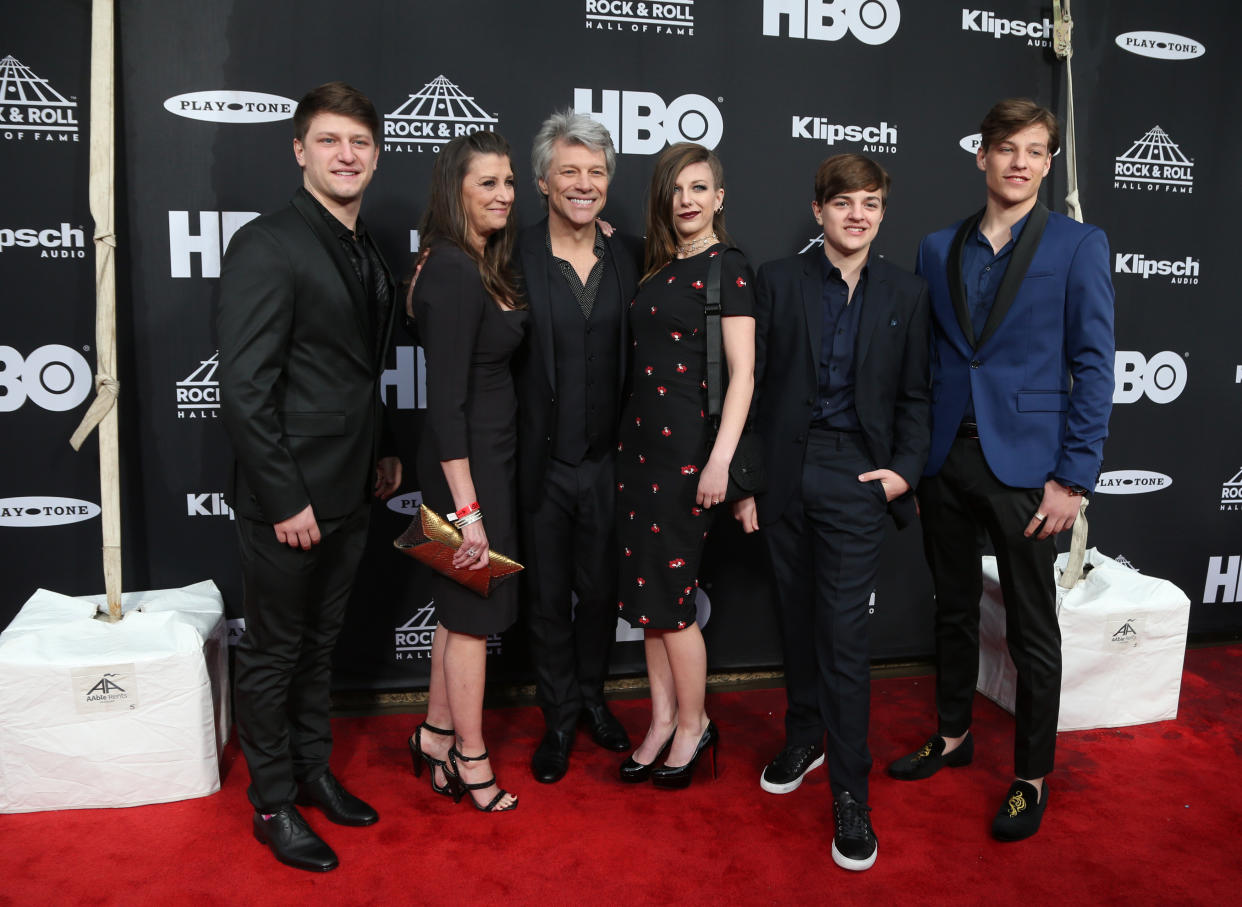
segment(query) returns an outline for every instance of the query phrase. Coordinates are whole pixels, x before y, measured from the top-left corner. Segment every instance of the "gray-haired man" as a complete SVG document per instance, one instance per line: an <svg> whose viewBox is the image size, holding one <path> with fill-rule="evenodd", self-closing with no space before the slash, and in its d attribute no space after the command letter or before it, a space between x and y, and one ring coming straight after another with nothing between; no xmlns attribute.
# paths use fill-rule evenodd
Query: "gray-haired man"
<svg viewBox="0 0 1242 907"><path fill-rule="evenodd" d="M531 337L516 365L520 408L518 474L528 595L528 623L538 698L548 729L532 760L532 773L539 782L554 783L565 775L577 723L584 719L596 744L619 753L629 747L628 734L604 704L603 687L615 625L616 548L614 526L615 474L614 463L628 340L625 312L637 286L640 245L636 239L604 235L595 222L604 206L616 159L608 129L586 116L563 111L546 119L534 141L531 161L537 187L545 200L548 217L520 234L518 252L532 323Z"/></svg>

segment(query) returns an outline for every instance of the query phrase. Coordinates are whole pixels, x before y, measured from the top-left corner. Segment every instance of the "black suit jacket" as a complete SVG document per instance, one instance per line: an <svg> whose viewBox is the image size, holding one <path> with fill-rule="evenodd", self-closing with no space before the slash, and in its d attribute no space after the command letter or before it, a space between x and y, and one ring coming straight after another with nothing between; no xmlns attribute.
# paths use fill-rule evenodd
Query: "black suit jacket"
<svg viewBox="0 0 1242 907"><path fill-rule="evenodd" d="M518 267L522 274L531 321L526 343L514 360L520 414L518 436L518 471L519 501L524 510L530 511L536 508L543 495L544 480L551 455L557 403L555 355L548 278L546 237L548 228L546 219L520 232L516 255ZM642 252L641 241L615 232L613 237L605 238L620 293L622 328L618 337L620 369L617 378L622 403L630 356L628 306L637 289Z"/></svg>
<svg viewBox="0 0 1242 907"><path fill-rule="evenodd" d="M343 248L309 195L301 190L288 207L247 223L232 239L223 262L217 318L221 413L236 456L228 502L240 515L275 524L312 505L317 520L339 517L353 512L368 499L386 425L376 387L392 326L392 306L379 326L384 340L377 351L372 301L368 300ZM391 299L392 280L386 266L377 278L388 281Z"/></svg>
<svg viewBox="0 0 1242 907"><path fill-rule="evenodd" d="M761 525L778 520L799 492L807 438L818 394L818 362L821 349L823 280L819 258L824 252L815 248L803 254L763 264L758 273L756 297L756 391L752 411L753 425L762 438L769 488L757 501ZM929 307L926 282L873 254L870 258L855 350L855 406L866 447L877 468L889 468L901 475L913 489L924 468L930 444ZM914 518L912 493L889 502L890 511L900 527Z"/></svg>

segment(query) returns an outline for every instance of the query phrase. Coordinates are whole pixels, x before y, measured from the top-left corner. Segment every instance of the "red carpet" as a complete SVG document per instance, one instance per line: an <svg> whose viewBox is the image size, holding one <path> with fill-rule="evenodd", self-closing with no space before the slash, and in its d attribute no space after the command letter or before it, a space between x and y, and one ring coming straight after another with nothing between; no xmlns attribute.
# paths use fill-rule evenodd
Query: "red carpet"
<svg viewBox="0 0 1242 907"><path fill-rule="evenodd" d="M412 778L405 741L414 719L406 716L338 720L334 769L383 816L371 829L338 828L307 809L311 822L338 851L342 868L320 876L281 866L250 836L246 768L235 744L228 748L223 792L205 799L136 808L0 816L0 904L447 904L729 904L915 903L1220 904L1233 899L1242 885L1239 778L1242 762L1242 645L1188 652L1179 720L1127 729L1063 733L1042 831L1026 843L998 844L987 830L1009 779L1012 741L1010 717L980 697L976 711L975 765L913 784L888 780L882 766L920 742L930 729L932 688L929 678L878 680L873 687L871 806L879 843L879 861L868 873L847 873L830 861L831 803L826 775L817 770L795 794L765 795L756 784L763 764L781 743L783 693L779 690L711 696L708 708L722 730L721 777L713 784L704 765L691 789L679 793L623 786L613 778L619 759L580 737L567 778L553 787L535 784L525 767L543 726L535 708L497 710L487 714L488 736L501 781L522 796L517 812L489 816L430 793L425 779ZM647 703L642 700L614 703L632 735L644 726Z"/></svg>

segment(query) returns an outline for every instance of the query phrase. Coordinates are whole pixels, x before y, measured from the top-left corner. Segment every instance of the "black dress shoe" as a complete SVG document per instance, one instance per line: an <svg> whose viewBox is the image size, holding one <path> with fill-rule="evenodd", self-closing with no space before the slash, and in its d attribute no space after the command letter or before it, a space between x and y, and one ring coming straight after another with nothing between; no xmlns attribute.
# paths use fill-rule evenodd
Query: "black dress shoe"
<svg viewBox="0 0 1242 907"><path fill-rule="evenodd" d="M287 806L265 818L262 813L256 812L253 818L253 832L256 840L268 846L280 862L303 870L325 872L336 868L339 864L338 858L332 850L309 826L294 806Z"/></svg>
<svg viewBox="0 0 1242 907"><path fill-rule="evenodd" d="M329 820L336 824L351 826L365 826L373 824L380 818L374 809L362 800L347 792L330 771L325 771L319 778L313 781L300 783L298 796L295 802L299 805L310 805L319 808Z"/></svg>
<svg viewBox="0 0 1242 907"><path fill-rule="evenodd" d="M631 745L628 734L623 726L604 704L584 708L581 717L587 727L591 737L596 744L605 749L616 752L622 752L630 749Z"/></svg>
<svg viewBox="0 0 1242 907"><path fill-rule="evenodd" d="M968 731L966 737L955 749L948 753L944 753L945 739L939 735L933 735L925 745L915 752L895 761L888 766L888 773L895 778L901 780L921 780L932 776L943 767L962 767L970 764L973 759L973 736Z"/></svg>
<svg viewBox="0 0 1242 907"><path fill-rule="evenodd" d="M558 782L567 772L569 760L569 752L572 746L573 738L572 732L562 732L549 729L531 759L531 771L536 781L549 784Z"/></svg>
<svg viewBox="0 0 1242 907"><path fill-rule="evenodd" d="M1004 842L1013 842L1029 838L1038 831L1048 798L1048 784L1046 780L1042 783L1042 791L1037 793L1034 786L1026 781L1015 778L993 822L991 831L994 838Z"/></svg>

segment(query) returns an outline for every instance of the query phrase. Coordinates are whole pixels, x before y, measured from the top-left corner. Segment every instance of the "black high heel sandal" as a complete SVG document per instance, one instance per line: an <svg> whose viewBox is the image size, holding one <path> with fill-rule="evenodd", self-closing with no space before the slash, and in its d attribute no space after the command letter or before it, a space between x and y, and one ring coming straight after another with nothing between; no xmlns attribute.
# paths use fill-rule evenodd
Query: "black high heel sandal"
<svg viewBox="0 0 1242 907"><path fill-rule="evenodd" d="M661 748L651 763L647 764L637 763L632 754L620 765L619 772L620 780L625 783L641 783L647 781L651 776L653 768L670 749L675 735L675 731Z"/></svg>
<svg viewBox="0 0 1242 907"><path fill-rule="evenodd" d="M431 756L424 752L421 745L421 733L424 729L437 735L453 737L456 733L452 730L446 730L430 725L424 721L416 729L409 741L414 777L420 777L424 762L429 770L431 788L435 793L450 797L455 797L456 779L450 773L446 761ZM435 771L439 767L443 772L446 782L441 786L437 786L435 779Z"/></svg>
<svg viewBox="0 0 1242 907"><path fill-rule="evenodd" d="M712 764L713 780L717 774L717 749L719 741L719 734L713 722L709 721L708 725L701 737L691 758L686 764L676 767L662 766L654 769L651 773L652 782L657 787L668 789L679 789L688 787L691 783L696 765L704 750L710 747L712 755Z"/></svg>
<svg viewBox="0 0 1242 907"><path fill-rule="evenodd" d="M457 788L454 794L454 802L459 802L464 795L475 790L484 789L497 783L494 775L486 781L475 783L468 783L463 780L457 761L468 762L482 761L488 758L488 751L474 757L467 757L454 747L449 750L449 760ZM471 792L469 798L472 805L479 811L490 812L508 811L516 808L518 800L515 794L509 806L500 807L496 806L509 792L501 788L496 796L484 806L479 805Z"/></svg>

